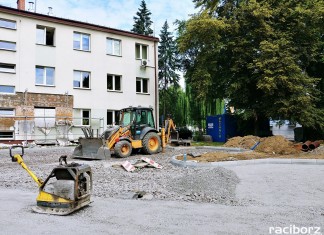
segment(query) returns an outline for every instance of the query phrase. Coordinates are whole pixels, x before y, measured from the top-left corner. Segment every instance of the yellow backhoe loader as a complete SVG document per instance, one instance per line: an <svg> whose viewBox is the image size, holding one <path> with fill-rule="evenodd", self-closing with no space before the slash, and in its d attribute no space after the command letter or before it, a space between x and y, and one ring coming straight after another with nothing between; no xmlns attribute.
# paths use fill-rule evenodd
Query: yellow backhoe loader
<svg viewBox="0 0 324 235"><path fill-rule="evenodd" d="M17 145L10 147L10 156L13 162L16 162L22 166L37 184L39 188L39 193L36 200L38 204L32 208L35 212L39 213L59 215L67 215L91 203L90 198L92 188L92 172L89 165L75 163L67 164L66 156L61 156L59 159L59 166L55 167L45 181L42 180L35 175L26 165L23 160L24 150L23 146ZM17 152L17 148L21 148L19 154L13 154L13 151Z"/></svg>
<svg viewBox="0 0 324 235"><path fill-rule="evenodd" d="M162 149L170 139L171 133L175 131L175 126L172 120L168 118L168 128L162 128L162 132L160 134L155 126L152 108L136 107L131 107L120 110L119 114L120 116L119 125L108 129L102 133L101 138L94 138L91 136L91 131L88 131L90 134L87 134L85 138L79 138L79 144L75 149L72 156L76 158L95 159L103 160L109 158L113 152L118 157L128 157L135 150L140 150L146 154L154 154L160 152Z"/></svg>

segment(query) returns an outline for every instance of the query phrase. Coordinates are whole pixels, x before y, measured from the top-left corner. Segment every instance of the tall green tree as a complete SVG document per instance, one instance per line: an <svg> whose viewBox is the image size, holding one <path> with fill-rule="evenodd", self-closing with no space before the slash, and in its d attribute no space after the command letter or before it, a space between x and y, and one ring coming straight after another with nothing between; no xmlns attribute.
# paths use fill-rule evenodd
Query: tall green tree
<svg viewBox="0 0 324 235"><path fill-rule="evenodd" d="M146 5L145 0L142 0L140 6L140 7L136 13L136 16L133 17L134 21L133 29L130 31L140 34L147 35L151 35L153 34L153 30L151 28L152 22L150 17L151 13L148 9Z"/></svg>
<svg viewBox="0 0 324 235"><path fill-rule="evenodd" d="M172 85L176 91L179 86L179 80L180 76L177 72L180 68L180 63L177 46L175 41L173 38L172 34L169 30L169 26L166 20L161 30L160 37L160 42L158 48L158 63L159 69L158 73L159 81L159 86L161 106L161 112L165 117L171 110L166 109L167 107L166 103L172 96L168 88Z"/></svg>
<svg viewBox="0 0 324 235"><path fill-rule="evenodd" d="M187 124L195 126L200 130L205 129L206 120L206 116L223 114L225 105L223 100L217 97L222 97L217 94L214 90L210 89L209 85L197 82L196 84L192 83L191 77L185 75L186 87L186 96L189 104L187 114L189 119ZM185 53L180 54L181 65L185 70L187 75L189 74L188 69L193 67L195 63L195 59L200 51L195 48L188 48ZM175 41L179 43L186 29L186 21L182 21L176 20L177 29L178 37ZM202 94L200 90L204 90L206 93ZM197 90L198 87L205 87Z"/></svg>
<svg viewBox="0 0 324 235"><path fill-rule="evenodd" d="M324 128L324 111L316 105L321 95L318 83L320 79L315 73L311 74L307 70L311 64L318 61L323 52L323 34L324 0L307 0L303 1L285 0L226 0L222 1L210 0L193 0L202 9L200 13L194 16L186 23L179 40L180 50L186 55L185 67L187 80L198 98L229 98L229 104L255 120L255 134L260 135L259 124L267 117L295 120L305 126L314 126Z"/></svg>

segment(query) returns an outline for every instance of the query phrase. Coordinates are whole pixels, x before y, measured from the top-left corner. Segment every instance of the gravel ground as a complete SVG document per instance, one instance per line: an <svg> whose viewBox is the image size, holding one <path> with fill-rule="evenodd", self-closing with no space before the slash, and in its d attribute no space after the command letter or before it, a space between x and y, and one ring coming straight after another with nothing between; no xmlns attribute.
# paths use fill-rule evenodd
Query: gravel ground
<svg viewBox="0 0 324 235"><path fill-rule="evenodd" d="M88 161L73 159L69 159L74 148L68 147L37 147L29 149L25 149L24 161L31 170L41 179L45 179L52 169L58 163L58 158L62 155L68 155L68 162L72 161L89 164L92 168L94 189L93 196L104 198L132 198L137 192L146 193L145 198L149 199L209 202L228 205L240 203L235 199L235 189L239 181L235 173L224 168L212 168L208 169L190 168L180 168L172 165L170 162L171 157L175 155L187 152L187 150L179 150L167 149L166 153L148 156L139 154L133 155L126 160L130 161L134 161L144 156L152 159L164 167L162 169L150 168L143 168L138 171L131 173L126 171L120 167L113 167L113 165L119 164L127 159L113 158L103 161L94 160ZM33 190L37 189L35 183L27 173L16 163L11 162L9 155L9 150L2 149L0 153L1 174L0 187L4 187L12 189L20 189ZM197 150L194 152L206 152L206 150Z"/></svg>
<svg viewBox="0 0 324 235"><path fill-rule="evenodd" d="M134 173L128 173L122 169L111 166L124 160L113 158L106 161L80 161L91 165L94 177L94 183L93 204L67 217L54 216L31 213L31 207L35 205L35 200L37 193L37 186L17 163L12 163L7 150L0 150L0 222L1 234L60 234L64 235L77 234L201 234L269 234L269 227L285 227L294 226L310 228L319 227L321 232L316 235L324 234L324 167L320 165L270 165L257 165L235 166L223 168L178 168L169 163L171 156L188 152L187 150L169 150L164 154L148 156L163 166L162 170L146 168ZM70 155L73 149L69 147L63 148L39 148L27 149L24 158L28 166L40 177L44 179L51 170L57 163L59 156L65 154ZM146 199L131 199L135 191L145 191L151 196ZM134 155L126 160L133 160L140 158L143 155Z"/></svg>

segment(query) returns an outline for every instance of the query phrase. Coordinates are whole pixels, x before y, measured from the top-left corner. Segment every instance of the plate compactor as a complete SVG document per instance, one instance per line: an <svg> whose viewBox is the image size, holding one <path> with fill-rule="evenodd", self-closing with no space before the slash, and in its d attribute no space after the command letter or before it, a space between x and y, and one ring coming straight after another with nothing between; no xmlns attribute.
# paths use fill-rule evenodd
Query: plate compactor
<svg viewBox="0 0 324 235"><path fill-rule="evenodd" d="M16 162L22 166L39 186L39 193L36 200L37 202L37 206L33 207L33 211L39 213L59 215L67 215L91 203L90 198L92 188L92 172L89 165L75 163L67 164L66 156L61 156L59 159L59 165L53 169L49 176L43 181L36 176L26 165L23 160L24 150L23 146L17 145L10 147L10 156L13 162ZM19 154L13 154L13 149L20 149Z"/></svg>

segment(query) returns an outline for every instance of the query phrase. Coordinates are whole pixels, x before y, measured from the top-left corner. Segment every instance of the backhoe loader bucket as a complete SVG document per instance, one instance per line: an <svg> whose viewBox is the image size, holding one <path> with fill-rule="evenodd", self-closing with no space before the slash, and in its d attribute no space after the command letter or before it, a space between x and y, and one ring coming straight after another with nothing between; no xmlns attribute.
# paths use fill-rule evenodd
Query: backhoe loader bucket
<svg viewBox="0 0 324 235"><path fill-rule="evenodd" d="M111 157L111 155L110 150L106 147L105 146L102 139L100 138L79 138L79 144L74 150L72 158L90 159L103 160L104 160Z"/></svg>

